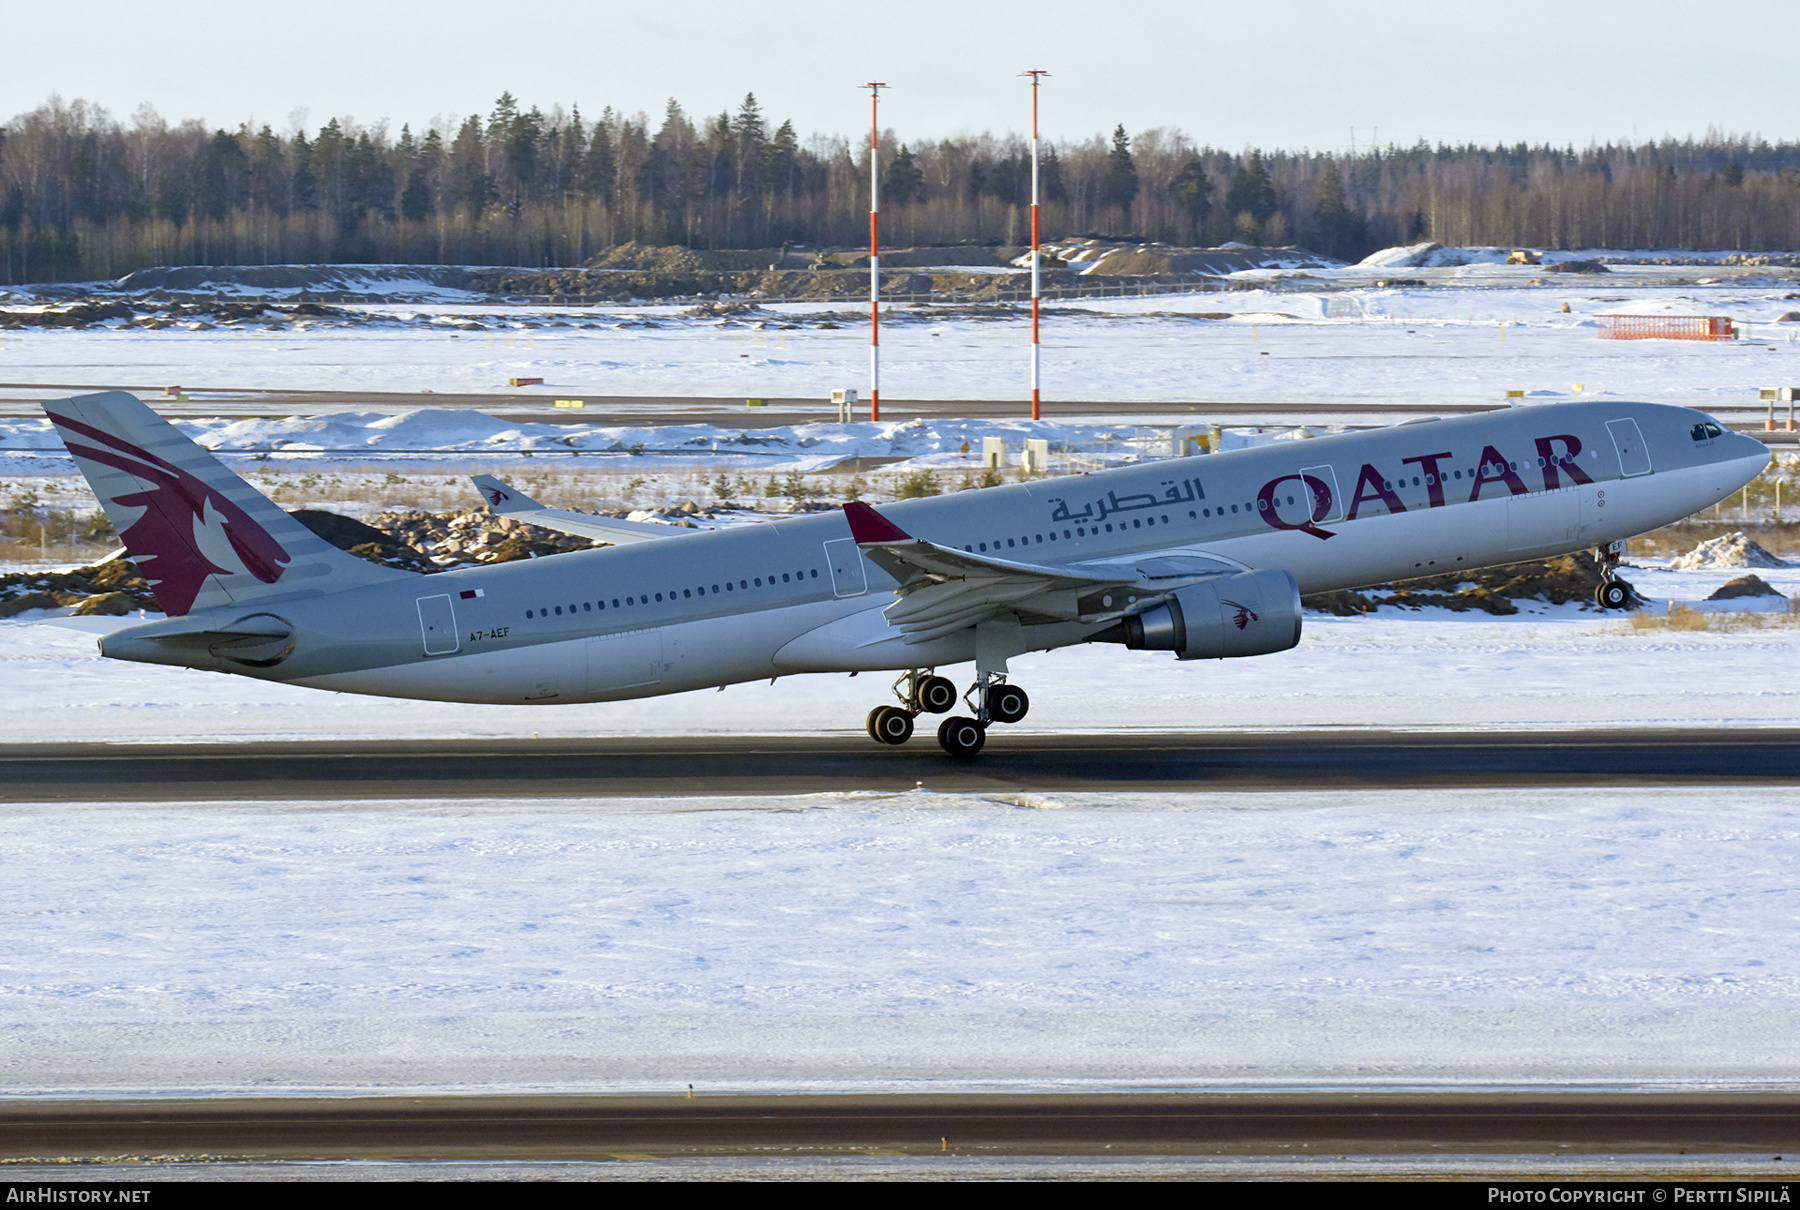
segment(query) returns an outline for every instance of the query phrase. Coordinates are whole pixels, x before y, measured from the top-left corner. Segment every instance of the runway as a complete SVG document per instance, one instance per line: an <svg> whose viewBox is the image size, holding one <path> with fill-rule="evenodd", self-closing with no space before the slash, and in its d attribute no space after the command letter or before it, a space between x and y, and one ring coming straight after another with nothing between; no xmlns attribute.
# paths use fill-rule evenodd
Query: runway
<svg viewBox="0 0 1800 1210"><path fill-rule="evenodd" d="M788 1155L1279 1155L1677 1153L1793 1155L1800 1146L1800 1094L1648 1093L1239 1094L1219 1093L1099 1095L975 1094L600 1097L504 1096L27 1101L0 1104L0 1157L10 1161L59 1157L206 1156L216 1160L591 1160L780 1153Z"/></svg>
<svg viewBox="0 0 1800 1210"><path fill-rule="evenodd" d="M972 792L1551 787L1796 784L1800 730L1685 729L1558 732L1407 732L1385 731L1051 734L993 728L986 749L972 760L954 760L935 746L926 719L912 742L900 748L879 746L863 736L257 742L159 745L0 744L0 802L92 802L792 794L862 790Z"/></svg>
<svg viewBox="0 0 1800 1210"><path fill-rule="evenodd" d="M593 395L564 391L546 394L300 390L227 386L184 386L180 400L166 397L161 383L0 383L0 416L37 417L39 400L119 389L138 395L164 416L257 417L272 415L323 415L349 410L408 411L422 407L471 409L521 422L557 424L638 425L653 416L663 423L703 424L731 428L767 428L835 421L837 409L825 399L770 396L761 407L749 408L742 397ZM1269 417L1316 417L1322 413L1375 416L1382 425L1411 416L1463 414L1504 409L1504 402L1386 403L1382 402L1102 401L1048 399L1042 402L1043 415L1055 418L1152 415L1223 424L1254 423ZM1018 400L916 400L883 398L884 419L936 418L1017 419L1029 407ZM582 407L555 407L555 400L581 401ZM865 404L857 419L868 419Z"/></svg>

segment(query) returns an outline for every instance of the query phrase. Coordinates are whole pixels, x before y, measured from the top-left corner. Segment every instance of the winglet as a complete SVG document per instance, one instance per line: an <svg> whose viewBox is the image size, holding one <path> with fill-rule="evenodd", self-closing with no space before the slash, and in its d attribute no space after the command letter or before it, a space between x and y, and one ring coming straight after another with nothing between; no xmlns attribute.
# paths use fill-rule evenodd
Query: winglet
<svg viewBox="0 0 1800 1210"><path fill-rule="evenodd" d="M854 540L859 544L895 542L912 540L912 536L899 528L869 505L860 501L848 501L843 507Z"/></svg>

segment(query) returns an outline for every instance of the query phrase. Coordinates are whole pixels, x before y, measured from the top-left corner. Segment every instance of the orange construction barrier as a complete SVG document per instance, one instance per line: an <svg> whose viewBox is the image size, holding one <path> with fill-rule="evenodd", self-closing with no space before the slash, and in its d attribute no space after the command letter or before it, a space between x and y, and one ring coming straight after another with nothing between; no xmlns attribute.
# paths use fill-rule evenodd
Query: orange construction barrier
<svg viewBox="0 0 1800 1210"><path fill-rule="evenodd" d="M1599 338L1616 340L1655 339L1711 341L1728 341L1734 338L1732 320L1726 316L1668 316L1598 315Z"/></svg>

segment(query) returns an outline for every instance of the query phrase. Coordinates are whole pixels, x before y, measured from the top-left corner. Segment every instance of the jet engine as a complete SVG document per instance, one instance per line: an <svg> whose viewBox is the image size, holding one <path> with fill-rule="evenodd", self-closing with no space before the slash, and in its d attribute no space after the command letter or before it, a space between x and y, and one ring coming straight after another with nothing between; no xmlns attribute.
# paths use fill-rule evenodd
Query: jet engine
<svg viewBox="0 0 1800 1210"><path fill-rule="evenodd" d="M1097 636L1093 640L1123 642L1129 649L1172 650L1183 660L1252 656L1288 650L1300 641L1303 615L1297 583L1289 572L1279 569L1265 569L1209 579L1178 589L1159 604L1125 619Z"/></svg>

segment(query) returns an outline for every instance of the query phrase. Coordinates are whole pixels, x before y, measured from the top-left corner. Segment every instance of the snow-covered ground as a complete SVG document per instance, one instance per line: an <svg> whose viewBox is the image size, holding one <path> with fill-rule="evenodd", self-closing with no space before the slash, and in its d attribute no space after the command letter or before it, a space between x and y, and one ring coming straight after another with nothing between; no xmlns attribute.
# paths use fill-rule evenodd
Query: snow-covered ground
<svg viewBox="0 0 1800 1210"><path fill-rule="evenodd" d="M1792 869L1800 854L1800 790L1421 791L1015 796L844 794L762 799L13 806L0 821L0 859L6 866L0 1064L9 1093L433 1089L680 1090L847 1088L1631 1084L1800 1085L1800 959Z"/></svg>
<svg viewBox="0 0 1800 1210"><path fill-rule="evenodd" d="M1052 303L1043 326L1044 398L1121 405L1144 401L1192 403L1201 422L1210 402L1303 402L1353 414L1358 403L1500 402L1509 389L1543 398L1599 395L1697 404L1754 402L1759 386L1794 381L1800 324L1775 322L1794 308L1792 287L1748 284L1646 290L1590 279L1569 285L1246 290ZM156 387L506 393L552 400L560 395L817 399L824 417L832 388L865 386L868 372L866 313L807 304L768 304L760 317L690 318L675 306L557 309L559 316L600 326L522 326L555 322L546 308L487 309L378 306L359 309L384 319L367 325L207 330L37 329L0 333L0 382L23 383L137 382ZM1000 318L968 309L897 307L882 327L883 396L902 419L905 400L1026 398L1028 315L1016 307ZM1727 343L1598 340L1594 316L1627 306L1729 316L1750 324L1752 340ZM464 332L431 320L462 314L479 316L488 330ZM542 387L508 388L509 378L544 377Z"/></svg>
<svg viewBox="0 0 1800 1210"><path fill-rule="evenodd" d="M249 419L173 419L175 426L203 446L228 457L240 473L377 465L391 471L512 467L552 465L562 473L754 472L826 471L850 459L883 459L890 474L916 469L980 471L984 439L997 436L1008 444L1008 466L1017 467L1026 440L1046 439L1054 452L1053 471L1066 471L1071 453L1088 469L1186 452L1181 439L1204 434L1207 427L1172 417L1159 424L1100 419L1080 422L915 417L881 422L821 423L755 428L650 423L632 426L519 422L468 409L423 408L396 415L384 412L351 412ZM33 476L74 473L74 465L47 418L0 419L0 474ZM1218 447L1223 451L1331 432L1328 425L1264 429L1245 427L1224 430Z"/></svg>

